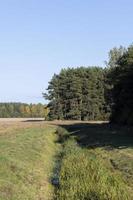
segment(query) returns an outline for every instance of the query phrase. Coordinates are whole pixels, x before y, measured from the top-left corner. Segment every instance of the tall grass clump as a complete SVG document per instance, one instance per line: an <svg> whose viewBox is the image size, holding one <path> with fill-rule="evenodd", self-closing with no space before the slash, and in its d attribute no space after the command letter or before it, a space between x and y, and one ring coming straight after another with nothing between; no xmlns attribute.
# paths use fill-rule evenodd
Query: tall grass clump
<svg viewBox="0 0 133 200"><path fill-rule="evenodd" d="M99 158L98 158L93 150L82 149L82 148L78 146L74 139L69 139L65 144L64 153L64 157L63 157L59 180L60 183L59 188L57 191L57 195L56 199L59 200L127 200L131 199L129 195L127 190L128 190L126 185L123 180L119 175L116 175L106 168Z"/></svg>
<svg viewBox="0 0 133 200"><path fill-rule="evenodd" d="M56 132L58 136L58 142L63 144L69 137L70 134L69 133L67 130L61 127L58 127L56 131Z"/></svg>

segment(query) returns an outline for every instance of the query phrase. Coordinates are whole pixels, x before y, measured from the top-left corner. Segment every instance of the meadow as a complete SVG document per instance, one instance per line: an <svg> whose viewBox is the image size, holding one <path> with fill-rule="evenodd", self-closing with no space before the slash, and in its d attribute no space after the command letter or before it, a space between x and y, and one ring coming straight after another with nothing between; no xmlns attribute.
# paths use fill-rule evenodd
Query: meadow
<svg viewBox="0 0 133 200"><path fill-rule="evenodd" d="M68 125L61 125L64 129L62 129L62 134L66 138L67 134L67 142L65 139L64 146L63 156L59 179L60 185L57 191L57 199L62 200L69 200L67 199L76 200L133 200L133 152L132 133L132 129L125 128L116 126L112 126L106 123L100 124L95 123L93 124L82 124L78 124ZM66 129L69 131L69 134L66 133Z"/></svg>
<svg viewBox="0 0 133 200"><path fill-rule="evenodd" d="M133 200L133 144L132 135L133 129L128 127L123 127L112 125L106 122L91 122L69 121L62 121L44 122L39 119L32 122L32 120L16 120L0 121L0 200L60 200Z"/></svg>
<svg viewBox="0 0 133 200"><path fill-rule="evenodd" d="M58 145L55 146L56 137L57 137L54 133L56 128L46 125L42 125L37 123L13 122L9 121L7 122L1 123L0 134L0 200L43 200L47 199L48 200L53 199L53 195L54 189L50 181L50 177L52 176L55 156L58 150Z"/></svg>

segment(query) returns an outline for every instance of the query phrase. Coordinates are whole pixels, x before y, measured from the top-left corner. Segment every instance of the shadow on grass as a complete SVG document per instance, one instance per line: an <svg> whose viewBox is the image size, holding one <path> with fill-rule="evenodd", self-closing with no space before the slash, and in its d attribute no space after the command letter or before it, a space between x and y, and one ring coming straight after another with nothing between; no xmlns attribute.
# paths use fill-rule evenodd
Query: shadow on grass
<svg viewBox="0 0 133 200"><path fill-rule="evenodd" d="M114 148L125 149L123 148L133 147L133 127L122 127L115 125L114 125L107 123L100 123L102 124L96 123L93 124L89 123L76 123L74 124L62 124L64 125L60 124L58 125L64 128L70 132L70 136L74 136L80 146L89 148L104 147L108 149L106 150L110 150Z"/></svg>
<svg viewBox="0 0 133 200"><path fill-rule="evenodd" d="M26 120L22 122L34 122L32 123L37 122L44 122L46 120L42 119L43 120L37 119L29 119L31 120Z"/></svg>

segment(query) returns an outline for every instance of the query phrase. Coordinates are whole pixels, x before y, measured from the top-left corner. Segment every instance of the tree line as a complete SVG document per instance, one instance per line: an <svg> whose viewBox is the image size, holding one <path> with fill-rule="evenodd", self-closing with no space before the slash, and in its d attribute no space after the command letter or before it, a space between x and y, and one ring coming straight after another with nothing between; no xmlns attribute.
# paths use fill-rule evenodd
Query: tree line
<svg viewBox="0 0 133 200"><path fill-rule="evenodd" d="M25 117L29 118L31 117L42 118L46 118L48 114L49 111L46 105L40 104L42 103L37 104L33 104L17 103L0 103L0 118L7 118L12 117L10 118L17 117L15 118L22 117L22 118Z"/></svg>
<svg viewBox="0 0 133 200"><path fill-rule="evenodd" d="M42 94L49 102L48 106L50 110L49 115L49 119L84 120L110 120L113 122L125 124L133 124L133 47L132 45L127 48L122 47L118 48L113 48L109 53L109 60L106 64L105 68L97 67L83 67L62 69L60 73L54 75L49 83L47 90L49 92Z"/></svg>

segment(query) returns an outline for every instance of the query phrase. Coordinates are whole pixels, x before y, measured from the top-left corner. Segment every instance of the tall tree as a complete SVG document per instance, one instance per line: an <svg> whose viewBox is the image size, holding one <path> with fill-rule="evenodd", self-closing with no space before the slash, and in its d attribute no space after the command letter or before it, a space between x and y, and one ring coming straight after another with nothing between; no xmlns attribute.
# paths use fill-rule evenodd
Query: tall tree
<svg viewBox="0 0 133 200"><path fill-rule="evenodd" d="M53 119L60 119L93 120L97 120L104 119L107 117L105 108L104 89L104 69L97 67L90 67L86 68L85 67L81 67L74 69L75 68L62 69L59 75L54 75L52 79L49 83L48 89L48 93L43 96L50 101L49 105L50 111L49 116Z"/></svg>
<svg viewBox="0 0 133 200"><path fill-rule="evenodd" d="M117 64L118 64L118 67L114 69L111 73L112 76L115 77L113 83L114 86L112 92L113 90L113 97L114 103L112 115L111 120L114 122L126 124L133 124L133 46L130 46L128 49L119 60Z"/></svg>

